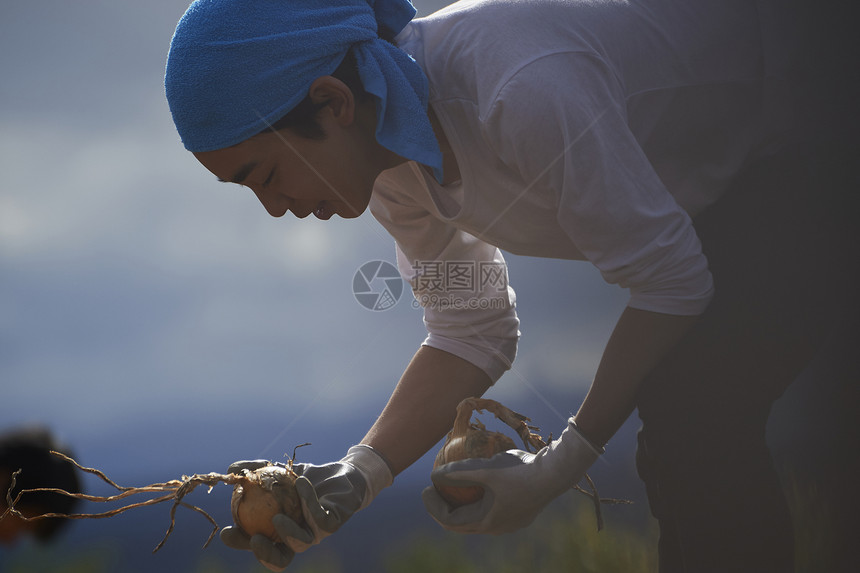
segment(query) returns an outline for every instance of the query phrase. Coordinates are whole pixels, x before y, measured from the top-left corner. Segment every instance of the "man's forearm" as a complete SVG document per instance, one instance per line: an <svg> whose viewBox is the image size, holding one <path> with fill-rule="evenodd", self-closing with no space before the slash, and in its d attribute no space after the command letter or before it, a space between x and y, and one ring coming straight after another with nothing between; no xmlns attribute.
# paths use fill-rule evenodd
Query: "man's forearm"
<svg viewBox="0 0 860 573"><path fill-rule="evenodd" d="M465 398L482 395L492 384L487 374L472 364L449 353L423 345L416 353L400 380L382 413L362 441L382 454L389 462L395 475L407 468L431 448L451 429L456 413L456 406Z"/></svg>
<svg viewBox="0 0 860 573"><path fill-rule="evenodd" d="M691 327L698 317L670 315L628 308L622 314L606 347L590 390L576 417L576 423L586 437L598 445L603 445L611 438L633 411L637 389L644 378L667 354Z"/></svg>

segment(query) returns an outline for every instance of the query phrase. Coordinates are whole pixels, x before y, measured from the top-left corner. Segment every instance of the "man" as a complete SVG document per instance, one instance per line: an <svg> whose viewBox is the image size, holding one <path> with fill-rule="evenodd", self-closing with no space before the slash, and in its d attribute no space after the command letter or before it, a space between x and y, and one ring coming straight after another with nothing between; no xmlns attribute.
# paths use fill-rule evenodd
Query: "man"
<svg viewBox="0 0 860 573"><path fill-rule="evenodd" d="M505 268L501 248L519 254L590 261L610 281L630 290L631 298L608 343L587 398L557 440L536 455L518 451L442 466L432 476L436 484L480 486L488 493L477 503L452 509L429 487L424 494L425 507L444 528L467 533L501 533L527 526L545 505L578 481L636 407L643 419L638 463L660 531L661 571L789 570L792 560L792 532L785 501L764 440L769 407L815 352L849 283L845 212L838 204L845 181L825 133L796 123L798 44L787 40L776 3L741 0L708 5L687 2L467 1L410 23L414 10L404 1L279 3L199 0L191 6L177 28L168 58L166 89L173 117L186 148L219 179L248 186L272 216L356 217L368 208L396 240L400 270L424 306L428 335L375 424L343 460L322 466L300 465L297 486L309 525L304 529L282 515L272 519L283 544L227 527L221 537L231 546L249 549L274 570L331 533L444 435L461 399L482 394L512 364L519 332L513 290L491 283L468 295L436 287L425 275L433 264L465 262ZM815 194L821 173L831 173L826 190ZM502 304L476 304L490 298Z"/></svg>

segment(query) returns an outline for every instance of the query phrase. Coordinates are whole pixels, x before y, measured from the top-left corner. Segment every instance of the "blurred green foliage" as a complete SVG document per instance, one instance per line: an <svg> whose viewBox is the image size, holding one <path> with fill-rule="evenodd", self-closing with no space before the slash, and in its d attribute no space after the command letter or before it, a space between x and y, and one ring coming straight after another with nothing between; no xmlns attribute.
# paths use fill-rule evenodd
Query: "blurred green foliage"
<svg viewBox="0 0 860 573"><path fill-rule="evenodd" d="M542 571L551 572L570 571L612 573L643 573L656 571L656 530L650 526L646 532L636 531L614 523L610 518L606 528L598 533L593 507L588 503L577 500L565 502L540 516L532 526L519 532L500 536L479 536L467 538L457 535L445 535L435 539L417 539L407 547L394 551L388 560L385 573L437 573L442 571L456 573L521 573L527 571Z"/></svg>
<svg viewBox="0 0 860 573"><path fill-rule="evenodd" d="M796 573L834 572L843 570L845 564L840 562L839 549L833 545L834 533L839 525L832 508L821 491L821 486L813 481L803 480L790 473L784 476L784 487L795 527L795 543Z"/></svg>
<svg viewBox="0 0 860 573"><path fill-rule="evenodd" d="M34 546L27 550L16 554L14 559L0 560L0 570L4 573L33 573L37 572L64 573L105 573L116 570L116 563L113 552L108 547L94 547L83 550L72 555L60 556L58 551L46 550L37 546Z"/></svg>

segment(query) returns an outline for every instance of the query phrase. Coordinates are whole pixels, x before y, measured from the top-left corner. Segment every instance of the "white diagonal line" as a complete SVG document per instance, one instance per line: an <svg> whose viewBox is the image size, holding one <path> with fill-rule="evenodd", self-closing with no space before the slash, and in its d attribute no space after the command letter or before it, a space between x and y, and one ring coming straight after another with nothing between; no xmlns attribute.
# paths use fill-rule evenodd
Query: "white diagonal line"
<svg viewBox="0 0 860 573"><path fill-rule="evenodd" d="M501 352L494 348L488 343L487 339L476 330L473 325L469 324L469 328L473 331L474 335L480 339L483 343L488 345L488 347L493 348L493 352L508 368L515 375L528 386L531 391L548 407L550 411L558 417L563 423L567 424L568 420L573 414L566 416L560 413L552 404L539 390L536 386L529 381L526 377L513 367L513 363L505 356ZM602 463L607 464L611 463L603 456L597 459Z"/></svg>
<svg viewBox="0 0 860 573"><path fill-rule="evenodd" d="M305 166L313 172L335 195L353 211L359 213L358 209L326 179L326 177L318 170L277 130L273 129L272 124L265 119L257 110L253 110L257 115L276 136L303 162ZM388 240L388 238L381 235L378 230L365 221L365 223L380 239Z"/></svg>
<svg viewBox="0 0 860 573"><path fill-rule="evenodd" d="M549 400L542 395L538 388L527 379L518 369L514 368L513 363L497 349L493 348L493 353L499 360L503 362L510 372L517 376L521 382L524 382L529 388L548 408L548 409L562 421L566 423L569 417L562 414L557 410ZM492 346L485 337L478 332L473 325L469 324L469 328L473 331L474 335L480 339L483 343L492 349Z"/></svg>
<svg viewBox="0 0 860 573"><path fill-rule="evenodd" d="M295 414L287 423L284 427L261 451L257 457L263 457L275 444L279 442L288 431L301 421L322 398L328 395L327 391L339 378L333 378L327 383L320 386L319 390L313 398L311 398L301 411ZM367 349L371 349L380 335L388 330L383 328L376 330L376 334L370 338ZM356 354L354 359L347 365L346 372L353 371L352 366L359 357L364 357L370 354L363 351Z"/></svg>
<svg viewBox="0 0 860 573"><path fill-rule="evenodd" d="M537 182L597 123L608 110L608 108L593 119L577 138L568 143L564 148L490 223L477 236L483 235L499 221L522 197L526 195ZM568 418L555 408L552 403L518 369L514 368L512 362L498 350L493 349L494 354L541 400L550 411L562 421L566 422ZM315 397L297 414L293 417L281 431L262 451L260 455L264 454L272 447L294 426L302 419L321 398L334 381L334 379L321 388ZM337 197L352 209L357 212L350 202L288 141L277 130L272 130L279 138ZM469 324L470 328L479 339L490 347L486 338L481 335L473 325ZM271 130L272 125L255 110L258 116ZM381 237L377 230L371 227L374 232ZM374 343L379 334L370 341Z"/></svg>
<svg viewBox="0 0 860 573"><path fill-rule="evenodd" d="M605 115L609 108L606 108L591 121L586 128L561 151L517 196L477 235L480 238L504 216L522 197L526 195L537 182L562 158L563 158L572 147Z"/></svg>

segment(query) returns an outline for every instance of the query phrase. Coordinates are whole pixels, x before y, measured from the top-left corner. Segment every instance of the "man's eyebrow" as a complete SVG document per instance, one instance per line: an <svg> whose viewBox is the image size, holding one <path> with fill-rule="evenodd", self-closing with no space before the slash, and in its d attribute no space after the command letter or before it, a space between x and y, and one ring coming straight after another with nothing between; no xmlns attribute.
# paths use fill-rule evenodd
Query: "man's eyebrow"
<svg viewBox="0 0 860 573"><path fill-rule="evenodd" d="M235 173L231 178L226 180L219 177L218 180L220 182L226 182L238 184L241 184L256 167L257 167L258 163L256 162L249 162L238 169Z"/></svg>

